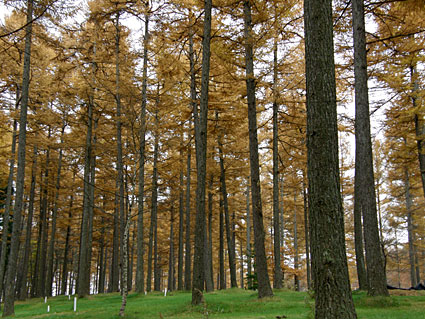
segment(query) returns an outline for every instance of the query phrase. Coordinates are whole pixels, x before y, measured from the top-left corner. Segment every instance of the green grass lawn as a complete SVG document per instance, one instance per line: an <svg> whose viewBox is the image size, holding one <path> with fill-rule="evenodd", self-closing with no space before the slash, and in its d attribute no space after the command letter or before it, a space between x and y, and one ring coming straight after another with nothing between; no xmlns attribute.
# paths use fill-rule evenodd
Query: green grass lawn
<svg viewBox="0 0 425 319"><path fill-rule="evenodd" d="M197 307L191 307L191 294L186 292L174 292L165 297L157 292L146 295L130 294L128 298L126 313L126 318L140 318L144 319L157 318L173 318L177 319L194 318L219 318L270 319L284 315L289 319L306 319L313 318L313 300L309 297L308 293L283 290L275 291L275 297L258 300L255 292L238 289L230 289L225 291L221 291L205 294L205 305ZM118 314L121 303L121 296L117 294L102 294L78 300L77 312L73 312L73 298L62 296L50 298L46 305L43 299L31 299L25 302L16 302L15 311L15 318L97 318L101 319L118 318ZM392 296L388 298L370 298L363 292L355 292L353 294L359 319L425 319L425 294L402 296ZM47 305L50 305L50 313L47 313Z"/></svg>

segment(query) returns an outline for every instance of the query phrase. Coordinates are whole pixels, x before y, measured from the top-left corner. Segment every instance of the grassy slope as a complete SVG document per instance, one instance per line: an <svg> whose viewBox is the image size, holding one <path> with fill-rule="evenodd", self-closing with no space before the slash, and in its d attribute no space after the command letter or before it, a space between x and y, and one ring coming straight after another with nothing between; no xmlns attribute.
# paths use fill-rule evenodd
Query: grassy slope
<svg viewBox="0 0 425 319"><path fill-rule="evenodd" d="M275 297L259 301L254 292L237 289L224 290L205 294L206 306L194 307L190 305L191 293L175 292L165 298L163 294L155 293L144 295L130 294L128 300L126 311L126 318L165 318L183 319L190 318L220 318L269 319L284 315L289 319L305 319L312 318L312 312L313 302L307 293L287 291L275 291ZM15 318L100 318L104 319L113 318L118 318L118 314L121 298L119 294L103 294L78 300L78 313L73 313L73 298L61 296L49 299L46 305L42 299L32 299L25 302L16 302ZM363 293L353 293L359 319L425 319L425 294L414 296L393 296L389 298L369 298ZM47 314L47 304L52 309Z"/></svg>

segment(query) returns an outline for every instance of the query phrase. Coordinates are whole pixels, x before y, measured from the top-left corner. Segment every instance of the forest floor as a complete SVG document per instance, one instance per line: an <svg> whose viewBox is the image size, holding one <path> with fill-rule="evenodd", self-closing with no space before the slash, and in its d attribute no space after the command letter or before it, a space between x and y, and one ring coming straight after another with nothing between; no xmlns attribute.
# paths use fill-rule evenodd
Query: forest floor
<svg viewBox="0 0 425 319"><path fill-rule="evenodd" d="M125 318L144 319L166 319L170 318L179 319L194 318L205 319L209 318L270 319L278 318L299 319L309 319L314 318L313 314L314 302L308 293L285 290L274 290L275 297L258 300L256 292L238 289L230 289L205 294L205 305L196 307L191 306L191 294L187 292L171 292L165 297L163 293L151 293L147 295L142 294L130 293L128 298ZM93 318L106 319L119 318L118 314L121 303L121 296L117 293L112 294L101 294L79 299L77 303L77 312L73 312L74 297L62 296L49 298L45 304L44 299L30 299L24 302L15 302L15 318ZM395 291L390 298L367 297L365 292L353 292L358 319L425 319L425 292L411 292ZM50 305L50 313L46 312Z"/></svg>

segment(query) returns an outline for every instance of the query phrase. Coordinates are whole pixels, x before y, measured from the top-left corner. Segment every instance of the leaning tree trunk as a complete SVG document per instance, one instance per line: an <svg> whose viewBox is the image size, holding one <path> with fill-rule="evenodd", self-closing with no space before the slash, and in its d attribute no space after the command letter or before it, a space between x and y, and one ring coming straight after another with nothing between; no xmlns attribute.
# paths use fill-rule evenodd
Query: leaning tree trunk
<svg viewBox="0 0 425 319"><path fill-rule="evenodd" d="M368 286L368 294L373 296L378 295L388 296L385 271L385 265L383 253L379 236L376 205L376 199L374 179L372 149L370 131L370 122L367 79L368 79L367 70L366 43L364 13L364 0L352 0L353 14L354 57L355 89L355 104L356 108L355 121L356 153L356 177L358 172L358 191L356 195L355 201L359 201L359 206L362 212L363 218L364 238L365 242Z"/></svg>
<svg viewBox="0 0 425 319"><path fill-rule="evenodd" d="M200 108L199 120L195 119L196 162L197 170L196 207L195 241L194 254L193 280L192 295L192 304L197 305L204 301L202 293L204 287L205 276L204 271L204 250L206 238L205 205L206 181L206 161L207 139L208 94L209 90L210 54L211 26L211 22L212 0L205 0L204 24L202 46L202 64L201 85ZM197 109L195 108L194 116L197 114Z"/></svg>
<svg viewBox="0 0 425 319"><path fill-rule="evenodd" d="M15 280L17 268L17 262L19 253L19 249L23 204L25 177L26 138L27 113L29 94L31 45L32 39L32 28L33 0L28 0L27 5L27 25L25 29L26 34L25 41L23 76L22 93L19 126L18 149L17 169L16 188L16 192L14 210L14 218L11 238L9 258L5 279L5 285L4 304L3 317L9 316L14 314L14 305L16 288L15 285Z"/></svg>
<svg viewBox="0 0 425 319"><path fill-rule="evenodd" d="M254 236L255 255L258 284L258 297L261 298L273 295L269 279L264 242L264 236L263 215L261 197L258 145L257 129L255 87L253 56L252 18L251 17L251 0L244 0L245 48L246 70L246 78L248 109L249 133L250 168L251 168L251 179L252 201L253 214Z"/></svg>
<svg viewBox="0 0 425 319"><path fill-rule="evenodd" d="M357 317L355 311L351 293L345 247L344 224L344 217L340 192L336 98L332 13L332 0L304 0L304 10L306 71L307 105L307 163L309 187L309 211L311 238L313 281L313 288L315 292L315 319L352 319Z"/></svg>

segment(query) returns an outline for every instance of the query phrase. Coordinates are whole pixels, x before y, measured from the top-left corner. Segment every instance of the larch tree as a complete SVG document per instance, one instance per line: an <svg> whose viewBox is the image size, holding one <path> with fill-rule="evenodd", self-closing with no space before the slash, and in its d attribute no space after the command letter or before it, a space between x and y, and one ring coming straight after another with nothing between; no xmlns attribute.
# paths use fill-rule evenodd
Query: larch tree
<svg viewBox="0 0 425 319"><path fill-rule="evenodd" d="M332 318L357 318L351 294L345 250L344 227L344 220L340 193L338 159L338 139L337 126L335 73L333 39L332 6L332 1L320 1L304 0L304 7L305 43L307 106L307 145L309 193L309 212L311 237L313 288L315 292L315 318L325 319Z"/></svg>

